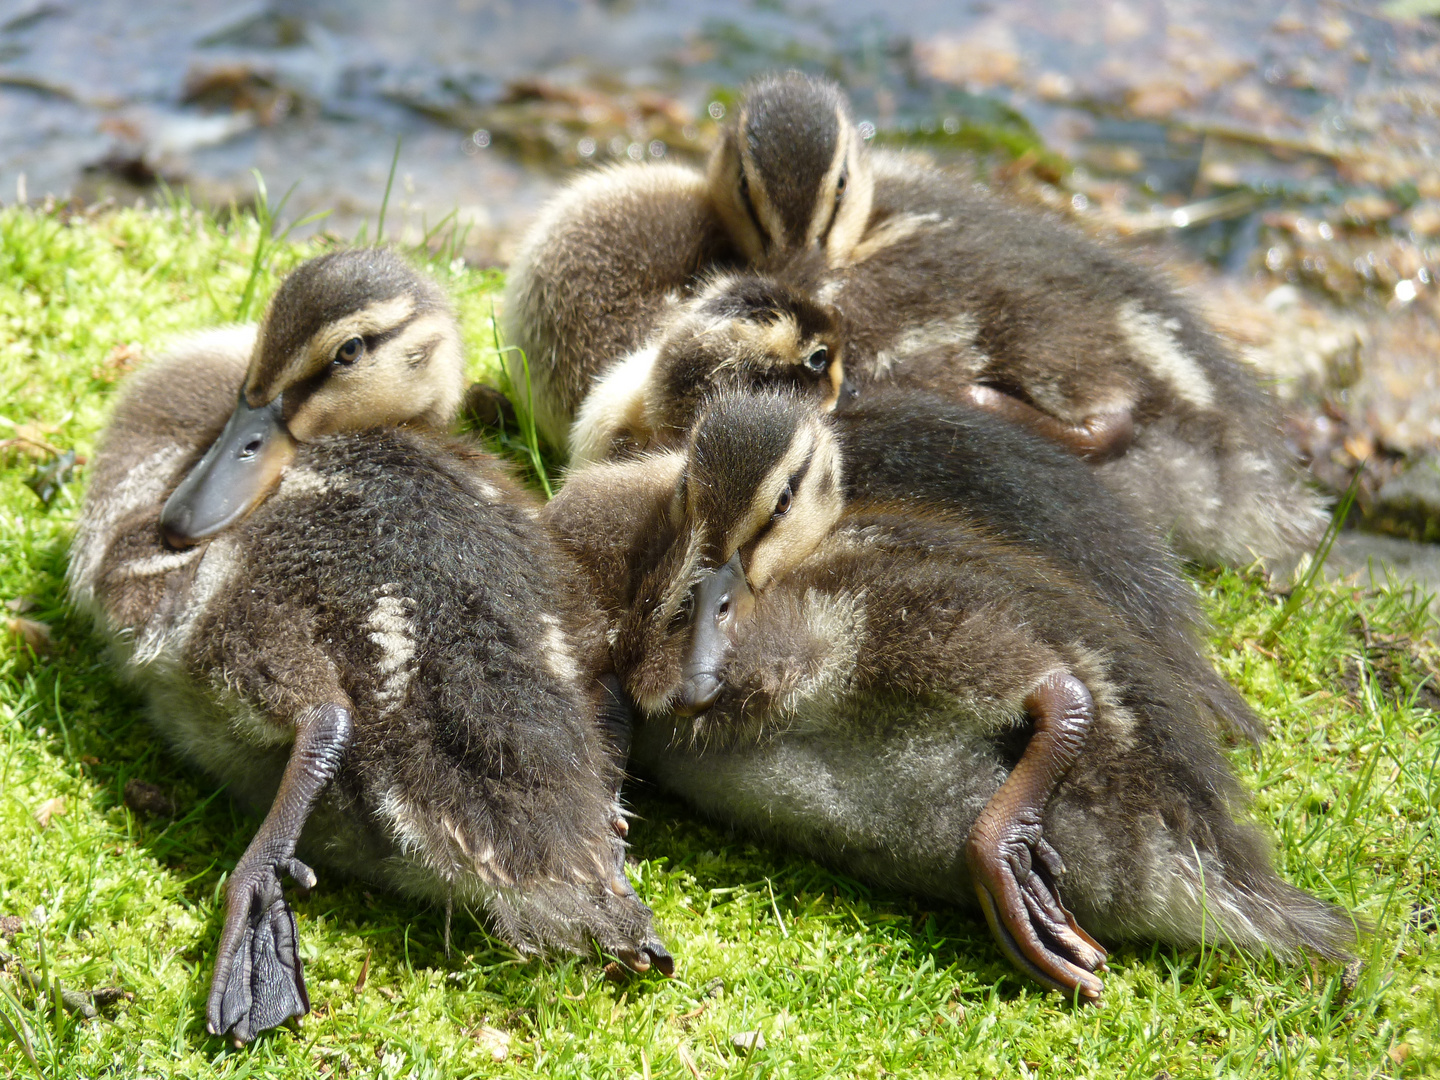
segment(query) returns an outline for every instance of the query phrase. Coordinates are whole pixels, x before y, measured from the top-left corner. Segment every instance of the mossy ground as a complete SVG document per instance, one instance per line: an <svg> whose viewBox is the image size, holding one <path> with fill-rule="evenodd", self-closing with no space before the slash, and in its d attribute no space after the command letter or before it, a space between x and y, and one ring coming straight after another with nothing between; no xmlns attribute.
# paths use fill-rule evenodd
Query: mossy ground
<svg viewBox="0 0 1440 1080"><path fill-rule="evenodd" d="M676 978L611 981L592 960L522 961L460 914L453 958L443 955L443 916L329 877L297 907L314 1010L295 1031L279 1030L238 1052L204 1033L202 1012L220 920L222 887L255 825L155 740L134 697L116 682L89 627L67 609L63 581L68 540L83 488L83 468L45 507L24 481L58 449L89 455L116 383L173 335L234 318L253 276L252 315L285 270L317 250L316 241L257 249L263 230L252 217L216 220L179 205L163 211L0 210L0 601L17 601L0 615L49 627L0 637L0 914L24 920L0 945L15 958L0 977L0 1074L7 1076L483 1076L533 1073L556 1077L843 1076L1422 1076L1440 1071L1440 944L1437 929L1440 728L1426 615L1415 599L1319 587L1278 634L1268 633L1282 604L1251 575L1207 574L1197 580L1216 622L1216 660L1272 725L1269 743L1231 752L1287 879L1374 922L1358 974L1323 965L1290 969L1226 951L1129 946L1112 953L1103 1006L1078 1009L1013 974L979 919L859 885L809 862L699 822L679 804L637 789L633 875L680 961ZM498 279L439 258L433 268L457 299L477 368L496 369L491 309ZM50 1008L16 966L74 989L116 987L130 994L92 1021ZM150 817L127 808L123 789L133 777L159 786L177 806L173 817ZM735 1036L760 1031L763 1046Z"/></svg>

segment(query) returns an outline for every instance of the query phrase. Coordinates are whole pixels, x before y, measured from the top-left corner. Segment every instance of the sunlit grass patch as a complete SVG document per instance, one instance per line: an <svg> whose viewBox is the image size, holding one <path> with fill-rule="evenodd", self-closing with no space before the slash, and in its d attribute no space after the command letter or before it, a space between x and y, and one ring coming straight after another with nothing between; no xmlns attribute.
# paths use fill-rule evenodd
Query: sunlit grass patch
<svg viewBox="0 0 1440 1080"><path fill-rule="evenodd" d="M157 743L135 697L115 681L89 628L66 609L64 553L83 487L84 467L45 506L24 481L62 450L89 457L113 389L171 337L231 319L251 282L257 313L284 272L332 241L277 242L255 259L262 229L252 215L217 221L178 203L163 211L109 210L91 215L0 209L0 602L0 750L0 917L0 952L72 990L112 987L128 993L91 1021L49 1006L13 962L0 980L0 1073L9 1076L740 1076L1218 1076L1425 1076L1440 1068L1440 945L1436 945L1440 734L1434 629L1418 599L1319 586L1272 635L1283 602L1249 574L1202 574L1198 583L1216 620L1215 660L1271 724L1267 745L1230 751L1286 878L1376 924L1357 968L1285 966L1224 951L1122 946L1113 953L1102 1007L1076 1008L1013 974L977 917L866 887L807 861L704 823L662 795L634 790L633 875L680 962L676 979L609 980L594 961L523 961L457 912L454 957L444 957L444 917L323 873L319 889L296 904L314 1010L295 1031L273 1031L239 1052L204 1034L202 1012L220 920L223 883L257 824ZM456 300L476 374L498 382L497 274L466 269L447 251L428 263ZM156 785L175 805L174 816L149 816L125 805L130 780Z"/></svg>

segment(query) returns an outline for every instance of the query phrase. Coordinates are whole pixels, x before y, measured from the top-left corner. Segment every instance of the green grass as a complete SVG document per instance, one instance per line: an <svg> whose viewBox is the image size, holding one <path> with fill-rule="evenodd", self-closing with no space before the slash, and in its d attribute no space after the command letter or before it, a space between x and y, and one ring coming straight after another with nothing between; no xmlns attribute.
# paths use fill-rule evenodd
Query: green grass
<svg viewBox="0 0 1440 1080"><path fill-rule="evenodd" d="M706 825L657 794L634 791L634 876L680 961L676 978L611 982L591 960L521 961L459 913L454 959L443 956L443 916L327 876L297 907L314 1010L295 1031L278 1030L239 1052L204 1034L202 1014L224 883L255 825L155 740L134 697L115 682L87 625L67 611L62 576L84 471L45 508L24 483L37 463L15 439L26 436L89 455L129 345L152 357L169 336L230 318L249 288L258 310L282 272L317 250L316 242L275 241L255 260L261 229L249 216L222 225L179 204L163 211L110 210L89 216L9 208L0 212L0 437L11 441L0 455L0 600L33 599L25 617L52 627L52 650L36 656L12 634L0 635L0 914L27 920L0 950L69 988L117 987L134 995L90 1021L56 1010L13 974L0 975L0 1076L656 1076L884 1076L1306 1077L1427 1076L1440 1069L1440 949L1436 932L1440 735L1425 618L1413 600L1317 587L1270 638L1282 602L1244 574L1207 575L1199 582L1217 623L1216 660L1272 724L1267 746L1231 752L1290 881L1346 905L1378 925L1350 990L1332 966L1290 968L1222 951L1125 946L1113 954L1102 1007L1077 1009L1014 975L978 919L856 884L819 866ZM444 258L434 268L456 298L477 368L496 369L492 308L498 281ZM126 808L122 791L132 777L160 786L178 806L174 819L147 818ZM58 795L65 805L43 828L35 813ZM746 1051L732 1036L759 1030L767 1045ZM495 1062L491 1049L508 1038L506 1060Z"/></svg>

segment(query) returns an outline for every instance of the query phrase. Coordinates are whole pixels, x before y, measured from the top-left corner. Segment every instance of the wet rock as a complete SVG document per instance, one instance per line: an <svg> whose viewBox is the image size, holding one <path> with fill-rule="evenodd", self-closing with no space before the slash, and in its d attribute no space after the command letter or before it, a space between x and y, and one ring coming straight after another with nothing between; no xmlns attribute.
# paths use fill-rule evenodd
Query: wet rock
<svg viewBox="0 0 1440 1080"><path fill-rule="evenodd" d="M1403 471L1386 482L1379 490L1373 514L1373 524L1384 531L1408 536L1412 539L1432 543L1440 541L1440 452L1431 451L1415 460Z"/></svg>
<svg viewBox="0 0 1440 1080"><path fill-rule="evenodd" d="M43 505L48 506L60 489L73 479L78 460L74 450L66 450L49 463L37 467L32 475L23 482L32 489Z"/></svg>

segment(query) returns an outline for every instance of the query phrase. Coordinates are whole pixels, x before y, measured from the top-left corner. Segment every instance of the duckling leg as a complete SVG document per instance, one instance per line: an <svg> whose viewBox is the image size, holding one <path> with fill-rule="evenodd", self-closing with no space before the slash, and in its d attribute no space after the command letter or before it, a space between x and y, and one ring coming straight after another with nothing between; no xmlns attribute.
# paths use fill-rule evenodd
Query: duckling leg
<svg viewBox="0 0 1440 1080"><path fill-rule="evenodd" d="M305 891L316 884L314 871L294 857L295 845L316 798L335 773L353 730L349 708L332 702L307 711L298 724L294 746L270 811L231 875L227 885L225 921L207 1007L207 1030L214 1035L229 1033L238 1046L252 1040L256 1034L309 1011L309 1003L298 949L295 917L284 898L279 876L284 871Z"/></svg>
<svg viewBox="0 0 1440 1080"><path fill-rule="evenodd" d="M1118 458L1128 450L1134 439L1134 420L1129 409L1098 413L1087 417L1082 424L1068 424L1001 390L981 384L971 384L962 390L962 400L1035 432L1061 445L1079 457L1094 464L1101 464Z"/></svg>
<svg viewBox="0 0 1440 1080"><path fill-rule="evenodd" d="M1049 797L1077 759L1093 719L1092 697L1075 676L1062 672L1049 675L1023 702L1034 723L1034 733L1020 761L980 814L967 839L966 851L982 909L999 944L1013 963L1043 985L1069 995L1078 989L1086 998L1097 999L1103 986L1093 972L1104 966L1106 951L1077 925L1072 915L1060 902L1052 882L1065 871L1058 855L1042 835L1042 820Z"/></svg>
<svg viewBox="0 0 1440 1080"><path fill-rule="evenodd" d="M632 901L648 913L629 880L625 868L625 839L629 829L620 799L626 761L628 757L635 718L635 707L619 678L611 672L600 676L602 691L598 717L617 767L618 782L615 790L611 825L613 833L610 893L624 901ZM622 945L610 950L630 968L643 972L653 967L669 978L674 973L674 961L665 946L651 933L644 942L636 946Z"/></svg>

